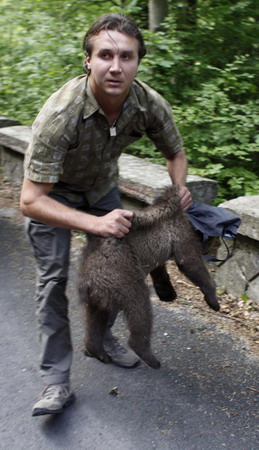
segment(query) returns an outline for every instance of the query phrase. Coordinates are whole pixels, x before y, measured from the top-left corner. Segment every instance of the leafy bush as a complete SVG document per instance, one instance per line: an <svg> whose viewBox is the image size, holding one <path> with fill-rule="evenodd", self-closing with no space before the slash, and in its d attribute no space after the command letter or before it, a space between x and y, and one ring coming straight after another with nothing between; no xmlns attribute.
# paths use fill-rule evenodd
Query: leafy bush
<svg viewBox="0 0 259 450"><path fill-rule="evenodd" d="M140 67L139 76L145 81L160 92L173 106L174 116L185 142L185 148L188 156L190 173L212 178L219 182L219 193L216 203L242 195L255 195L259 193L258 169L259 165L259 145L258 80L259 66L257 58L251 58L251 54L232 55L231 61L220 67L209 63L218 51L217 44L206 55L207 64L194 57L186 46L181 36L188 40L190 33L177 30L177 26L170 17L164 24L164 30L154 34L146 34L146 39L151 52L150 56L144 59ZM128 151L156 162L163 163L163 159L145 137L141 142L133 145ZM195 47L196 36L192 36L192 41L191 49ZM205 40L205 30L197 31L198 35L202 34ZM253 46L257 45L253 40L250 44L253 53Z"/></svg>
<svg viewBox="0 0 259 450"><path fill-rule="evenodd" d="M236 196L258 194L259 190L258 168L259 154L259 140L258 127L259 123L258 100L249 100L250 94L256 93L256 87L254 83L254 76L244 70L246 66L246 57L236 57L234 62L221 69L211 68L217 73L217 77L206 83L202 83L201 88L198 92L190 91L190 101L177 111L177 115L181 131L184 137L191 167L191 172L216 179L219 183L220 188L218 201ZM247 103L241 102L244 97L248 98Z"/></svg>

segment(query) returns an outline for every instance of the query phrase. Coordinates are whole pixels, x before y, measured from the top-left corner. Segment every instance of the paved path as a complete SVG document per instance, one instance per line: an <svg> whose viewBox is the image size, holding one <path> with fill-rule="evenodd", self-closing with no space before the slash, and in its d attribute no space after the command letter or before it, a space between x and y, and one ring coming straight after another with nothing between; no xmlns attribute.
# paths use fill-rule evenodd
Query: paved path
<svg viewBox="0 0 259 450"><path fill-rule="evenodd" d="M220 449L255 450L259 448L258 421L258 394L247 387L258 388L258 361L241 346L232 336L209 325L199 314L180 306L169 308L155 302L154 306L155 318L153 346L162 363L161 369L156 371L143 364L135 370L122 369L84 357L81 346L83 334L74 285L75 278L74 261L72 265L69 291L71 298L71 322L74 346L74 359L72 375L72 383L78 400L60 416L31 417L31 408L41 388L37 366L38 348L33 298L34 284L34 262L23 232L23 227L11 219L2 217L0 221L1 244L0 259L1 288L0 349L1 364L0 383L1 410L0 417L0 448L5 450L18 449L52 450L56 449L99 450L168 450L216 450ZM122 338L126 337L124 323L119 319L116 333ZM116 386L119 394L114 396L109 393Z"/></svg>

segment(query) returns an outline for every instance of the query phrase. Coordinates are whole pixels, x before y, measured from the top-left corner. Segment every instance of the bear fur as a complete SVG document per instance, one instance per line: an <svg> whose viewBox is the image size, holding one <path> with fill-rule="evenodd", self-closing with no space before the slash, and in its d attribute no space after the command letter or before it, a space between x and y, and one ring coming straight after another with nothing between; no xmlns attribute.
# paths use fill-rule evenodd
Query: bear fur
<svg viewBox="0 0 259 450"><path fill-rule="evenodd" d="M112 361L102 345L109 316L123 310L130 333L128 344L143 361L153 368L160 368L160 363L152 352L151 345L152 324L153 320L149 289L145 281L148 274L151 274L155 289L161 300L175 300L176 294L163 264L173 257L179 269L189 280L200 288L208 305L217 312L220 308L216 294L216 290L214 282L210 276L202 256L200 241L189 223L186 213L180 209L180 201L176 188L172 187L166 190L152 205L135 212L129 233L122 238L104 238L92 235L83 251L79 268L78 283L80 301L85 310L86 330L85 344L87 353L104 362Z"/></svg>

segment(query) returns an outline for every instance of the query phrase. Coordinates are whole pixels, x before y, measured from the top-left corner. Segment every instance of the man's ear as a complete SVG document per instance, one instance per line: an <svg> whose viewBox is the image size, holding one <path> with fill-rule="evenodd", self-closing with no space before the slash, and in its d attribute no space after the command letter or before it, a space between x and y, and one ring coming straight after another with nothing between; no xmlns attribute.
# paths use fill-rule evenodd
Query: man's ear
<svg viewBox="0 0 259 450"><path fill-rule="evenodd" d="M86 67L89 72L91 68L90 60L90 58L88 55L85 60L85 67Z"/></svg>

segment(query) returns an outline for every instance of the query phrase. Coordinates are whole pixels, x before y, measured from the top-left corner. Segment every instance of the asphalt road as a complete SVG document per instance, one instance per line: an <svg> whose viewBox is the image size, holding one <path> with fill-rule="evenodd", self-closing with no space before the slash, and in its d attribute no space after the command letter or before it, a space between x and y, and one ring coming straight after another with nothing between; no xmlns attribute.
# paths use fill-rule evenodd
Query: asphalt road
<svg viewBox="0 0 259 450"><path fill-rule="evenodd" d="M153 370L143 363L136 369L124 369L104 364L84 356L82 350L83 331L75 288L75 275L76 253L73 257L69 289L72 333L74 346L74 357L71 381L77 398L75 403L58 416L31 417L31 409L41 389L38 373L38 353L37 326L34 314L34 301L35 265L21 224L17 223L3 209L0 223L0 297L1 307L0 330L0 355L1 359L0 386L1 409L0 416L0 448L5 450L18 449L52 450L56 449L99 450L168 450L216 450L220 449L255 450L259 449L259 429L258 393L248 388L258 389L258 360L244 348L244 344L236 340L232 335L209 324L198 314L179 304L169 308L154 301L154 326L153 347L162 364L161 370ZM121 318L116 325L117 334L124 340L128 336ZM117 395L110 392L116 387Z"/></svg>

